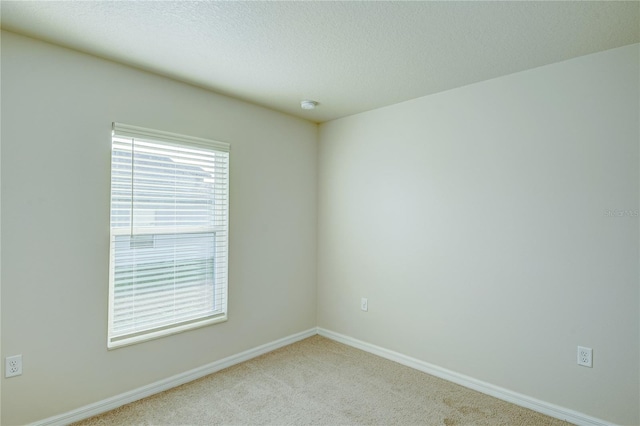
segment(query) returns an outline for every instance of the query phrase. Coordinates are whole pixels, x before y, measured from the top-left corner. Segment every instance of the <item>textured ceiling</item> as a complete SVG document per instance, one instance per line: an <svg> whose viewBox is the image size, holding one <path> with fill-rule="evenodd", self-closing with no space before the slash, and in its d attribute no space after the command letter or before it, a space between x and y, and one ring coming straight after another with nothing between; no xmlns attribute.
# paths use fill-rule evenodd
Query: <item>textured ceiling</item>
<svg viewBox="0 0 640 426"><path fill-rule="evenodd" d="M34 2L4 0L0 3L2 28L131 65L314 121L321 122L523 70L640 41L640 2L546 2L457 2L453 1L403 2L310 2L156 2L152 1ZM311 111L299 109L302 99L315 99L321 104Z"/></svg>

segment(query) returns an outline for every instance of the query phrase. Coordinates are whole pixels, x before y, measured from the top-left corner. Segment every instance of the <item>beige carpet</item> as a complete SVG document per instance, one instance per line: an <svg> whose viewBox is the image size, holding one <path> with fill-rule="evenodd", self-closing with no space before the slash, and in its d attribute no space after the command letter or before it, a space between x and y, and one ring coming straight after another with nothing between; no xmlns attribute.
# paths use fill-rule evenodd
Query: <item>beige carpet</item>
<svg viewBox="0 0 640 426"><path fill-rule="evenodd" d="M319 336L315 336L192 382L78 423L78 425L216 425L443 425L447 426L462 425L569 425L566 423L494 398Z"/></svg>

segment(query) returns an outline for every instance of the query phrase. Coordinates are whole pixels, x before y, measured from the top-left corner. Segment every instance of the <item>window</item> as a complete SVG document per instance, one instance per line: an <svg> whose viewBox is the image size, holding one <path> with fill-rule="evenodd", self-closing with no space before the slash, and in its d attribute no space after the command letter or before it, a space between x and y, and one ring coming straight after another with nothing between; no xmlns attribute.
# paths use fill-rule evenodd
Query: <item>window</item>
<svg viewBox="0 0 640 426"><path fill-rule="evenodd" d="M227 316L227 268L228 238L229 144L114 123L112 137L109 307L108 347L113 348L225 320Z"/></svg>

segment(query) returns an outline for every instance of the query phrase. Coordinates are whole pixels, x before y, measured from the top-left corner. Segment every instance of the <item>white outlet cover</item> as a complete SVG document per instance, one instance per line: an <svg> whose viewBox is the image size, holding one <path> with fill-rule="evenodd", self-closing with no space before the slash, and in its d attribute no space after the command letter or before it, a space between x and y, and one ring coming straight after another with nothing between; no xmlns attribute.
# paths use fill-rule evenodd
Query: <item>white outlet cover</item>
<svg viewBox="0 0 640 426"><path fill-rule="evenodd" d="M368 299L366 298L361 298L361 310L364 311L368 311Z"/></svg>
<svg viewBox="0 0 640 426"><path fill-rule="evenodd" d="M5 362L5 377L7 378L17 376L22 374L22 355L16 355L14 356L6 357Z"/></svg>
<svg viewBox="0 0 640 426"><path fill-rule="evenodd" d="M590 348L578 346L577 351L577 361L578 365L584 366L587 367L592 368L592 348Z"/></svg>

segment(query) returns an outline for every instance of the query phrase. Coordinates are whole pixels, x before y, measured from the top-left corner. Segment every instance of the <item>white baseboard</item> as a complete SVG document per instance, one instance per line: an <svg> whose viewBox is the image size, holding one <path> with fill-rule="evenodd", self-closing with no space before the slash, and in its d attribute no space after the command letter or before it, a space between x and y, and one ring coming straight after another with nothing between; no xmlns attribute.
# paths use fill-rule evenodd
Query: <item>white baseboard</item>
<svg viewBox="0 0 640 426"><path fill-rule="evenodd" d="M313 328L254 348L192 370L168 378L65 413L35 422L32 426L62 426L88 418L197 379L280 348L317 334L336 341L365 351L440 378L546 415L582 426L616 426L611 423L584 414L499 387L428 363L354 338L321 328Z"/></svg>
<svg viewBox="0 0 640 426"><path fill-rule="evenodd" d="M272 351L317 334L317 329L314 328L259 346L223 359L142 387L62 414L38 421L32 424L39 426L60 426L65 425L88 418L155 394L197 379Z"/></svg>
<svg viewBox="0 0 640 426"><path fill-rule="evenodd" d="M318 334L322 336L393 361L426 373L500 399L558 419L563 420L582 426L613 426L612 423L543 401L469 377L405 355L322 328L318 328Z"/></svg>

